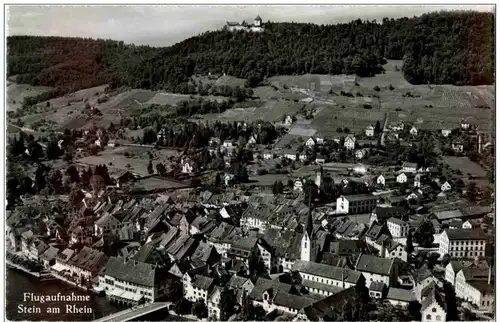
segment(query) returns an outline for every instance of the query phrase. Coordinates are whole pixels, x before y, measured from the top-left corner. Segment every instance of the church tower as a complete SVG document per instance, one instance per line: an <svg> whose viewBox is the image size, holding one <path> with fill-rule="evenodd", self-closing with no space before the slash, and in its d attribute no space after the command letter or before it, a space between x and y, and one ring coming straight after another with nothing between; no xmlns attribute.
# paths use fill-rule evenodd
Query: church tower
<svg viewBox="0 0 500 322"><path fill-rule="evenodd" d="M261 27L262 25L262 20L260 16L257 16L254 20L254 26L257 27Z"/></svg>
<svg viewBox="0 0 500 322"><path fill-rule="evenodd" d="M321 166L320 165L319 170L316 170L316 174L315 183L318 188L319 191L323 175L323 167Z"/></svg>
<svg viewBox="0 0 500 322"><path fill-rule="evenodd" d="M309 200L309 210L306 227L305 231L304 231L301 243L301 255L300 259L303 261L311 261L313 255L312 253L314 249L314 241L313 230L312 215L311 200Z"/></svg>

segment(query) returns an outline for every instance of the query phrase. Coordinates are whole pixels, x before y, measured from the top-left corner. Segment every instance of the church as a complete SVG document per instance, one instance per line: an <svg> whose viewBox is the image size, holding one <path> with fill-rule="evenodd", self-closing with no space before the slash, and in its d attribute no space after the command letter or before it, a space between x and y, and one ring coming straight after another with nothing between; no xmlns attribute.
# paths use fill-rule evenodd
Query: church
<svg viewBox="0 0 500 322"><path fill-rule="evenodd" d="M226 29L230 31L238 31L242 30L250 32L260 32L264 31L264 26L263 28L262 20L260 16L257 16L254 20L254 24L249 24L245 21L244 20L241 24L236 22L227 22L225 28Z"/></svg>

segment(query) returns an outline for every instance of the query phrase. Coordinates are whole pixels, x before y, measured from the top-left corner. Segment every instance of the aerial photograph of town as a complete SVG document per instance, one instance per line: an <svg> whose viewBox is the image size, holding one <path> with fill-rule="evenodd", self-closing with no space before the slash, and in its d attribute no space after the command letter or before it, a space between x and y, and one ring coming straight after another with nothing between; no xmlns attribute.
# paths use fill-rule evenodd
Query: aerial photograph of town
<svg viewBox="0 0 500 322"><path fill-rule="evenodd" d="M494 321L495 309L495 5L267 5L200 5L66 6L62 5L6 5L5 81L5 319L11 321L87 321L110 322L143 321Z"/></svg>

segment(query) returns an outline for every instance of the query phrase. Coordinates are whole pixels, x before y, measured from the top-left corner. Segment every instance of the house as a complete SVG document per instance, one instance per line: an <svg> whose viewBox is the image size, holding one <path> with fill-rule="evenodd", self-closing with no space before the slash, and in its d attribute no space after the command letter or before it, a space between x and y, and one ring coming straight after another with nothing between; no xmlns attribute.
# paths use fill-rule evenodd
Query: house
<svg viewBox="0 0 500 322"><path fill-rule="evenodd" d="M449 191L451 190L451 186L448 182L447 180L446 182L444 182L441 186L441 191L444 192Z"/></svg>
<svg viewBox="0 0 500 322"><path fill-rule="evenodd" d="M183 290L184 298L190 301L195 302L199 300L203 300L206 304L208 301L208 296L212 290L214 286L214 281L212 278L201 275L194 275L193 277L188 273L186 272L183 277Z"/></svg>
<svg viewBox="0 0 500 322"><path fill-rule="evenodd" d="M341 292L332 295L322 299L306 307L298 312L296 319L298 321L331 321L333 317L340 317L343 312L343 305L348 301L352 303L354 302L356 295L356 288L352 287L341 291Z"/></svg>
<svg viewBox="0 0 500 322"><path fill-rule="evenodd" d="M73 256L67 261L66 265L69 269L71 276L76 279L78 284L83 285L91 285L93 280L99 273L104 266L105 266L109 259L105 254L95 249L85 246L77 253Z"/></svg>
<svg viewBox="0 0 500 322"><path fill-rule="evenodd" d="M435 289L434 289L423 299L421 308L422 322L446 322L446 303L442 295Z"/></svg>
<svg viewBox="0 0 500 322"><path fill-rule="evenodd" d="M370 297L377 299L379 299L383 298L386 288L385 284L382 282L372 281L374 282L371 282L368 288Z"/></svg>
<svg viewBox="0 0 500 322"><path fill-rule="evenodd" d="M303 180L300 178L299 178L295 180L293 189L294 191L298 191L302 192L303 190Z"/></svg>
<svg viewBox="0 0 500 322"><path fill-rule="evenodd" d="M360 149L355 151L355 157L358 159L362 159L368 154L368 150L366 149Z"/></svg>
<svg viewBox="0 0 500 322"><path fill-rule="evenodd" d="M462 153L464 148L463 143L458 141L453 141L451 145L453 151L457 153Z"/></svg>
<svg viewBox="0 0 500 322"><path fill-rule="evenodd" d="M106 213L95 222L94 229L94 235L97 237L104 237L117 236L122 227L122 223L114 216L108 213Z"/></svg>
<svg viewBox="0 0 500 322"><path fill-rule="evenodd" d="M298 153L297 155L296 151L290 149L286 149L281 152L281 158L283 158L288 159L292 161L296 161L297 159Z"/></svg>
<svg viewBox="0 0 500 322"><path fill-rule="evenodd" d="M370 227L375 221L381 223L385 222L392 217L401 219L407 212L406 208L402 206L378 206L373 209L373 210L370 216L369 221L369 223Z"/></svg>
<svg viewBox="0 0 500 322"><path fill-rule="evenodd" d="M310 148L315 146L317 144L316 140L312 137L311 137L306 141L305 145Z"/></svg>
<svg viewBox="0 0 500 322"><path fill-rule="evenodd" d="M416 188L420 188L421 186L422 175L421 173L417 173L414 178L414 187Z"/></svg>
<svg viewBox="0 0 500 322"><path fill-rule="evenodd" d="M209 140L209 146L213 147L217 147L221 145L221 139L217 137L211 137Z"/></svg>
<svg viewBox="0 0 500 322"><path fill-rule="evenodd" d="M361 254L358 258L355 266L355 270L362 273L368 283L375 281L383 282L387 287L394 285L397 278L397 268L394 263L394 259L390 259L378 257L373 255L365 254Z"/></svg>
<svg viewBox="0 0 500 322"><path fill-rule="evenodd" d="M317 294L329 296L339 292L343 289L355 286L360 280L364 281L364 276L360 273L348 268L340 267L313 262L311 261L297 260L294 264L292 270L298 272L302 279L303 284L309 291Z"/></svg>
<svg viewBox="0 0 500 322"><path fill-rule="evenodd" d="M442 129L441 132L442 136L447 137L451 134L451 130L447 129Z"/></svg>
<svg viewBox="0 0 500 322"><path fill-rule="evenodd" d="M402 165L402 170L403 172L412 173L416 173L417 171L417 165L416 163L404 162Z"/></svg>
<svg viewBox="0 0 500 322"><path fill-rule="evenodd" d="M374 135L374 127L371 125L370 125L365 128L365 135L368 137L373 137Z"/></svg>
<svg viewBox="0 0 500 322"><path fill-rule="evenodd" d="M413 276L413 292L418 301L422 301L431 289L435 287L439 281L437 277L434 276L432 271L430 271L426 264L414 271Z"/></svg>
<svg viewBox="0 0 500 322"><path fill-rule="evenodd" d="M416 127L414 126L412 126L409 132L410 134L414 136L418 134L418 131Z"/></svg>
<svg viewBox="0 0 500 322"><path fill-rule="evenodd" d="M405 173L401 173L396 177L396 181L401 184L404 183L406 183L408 180L408 178L406 174Z"/></svg>
<svg viewBox="0 0 500 322"><path fill-rule="evenodd" d="M303 162L307 160L307 154L305 152L301 152L300 154L299 152L299 160Z"/></svg>
<svg viewBox="0 0 500 322"><path fill-rule="evenodd" d="M267 151L263 153L263 159L266 160L270 160L274 158L274 153L270 151Z"/></svg>
<svg viewBox="0 0 500 322"><path fill-rule="evenodd" d="M348 150L354 150L356 142L356 138L352 135L349 135L345 138L344 143L344 147Z"/></svg>
<svg viewBox="0 0 500 322"><path fill-rule="evenodd" d="M446 253L455 258L467 258L484 257L487 237L481 229L445 229L441 234L439 240L439 252L443 257Z"/></svg>
<svg viewBox="0 0 500 322"><path fill-rule="evenodd" d="M218 286L214 286L212 290L208 297L207 307L208 311L208 315L216 321L219 321L221 318L221 314L220 305L221 295L223 291L223 288Z"/></svg>
<svg viewBox="0 0 500 322"><path fill-rule="evenodd" d="M366 213L371 212L375 207L378 201L378 197L371 194L362 194L358 195L349 195L345 196L341 195L337 200L336 207L336 213L342 213L346 214L347 213L351 214Z"/></svg>
<svg viewBox="0 0 500 322"><path fill-rule="evenodd" d="M402 307L407 307L412 301L416 301L416 299L412 293L411 290L393 287L390 287L389 289L386 297L392 305Z"/></svg>
<svg viewBox="0 0 500 322"><path fill-rule="evenodd" d="M456 277L460 270L466 266L464 262L460 262L455 260L451 260L445 268L445 278L451 285L455 285L456 283Z"/></svg>
<svg viewBox="0 0 500 322"><path fill-rule="evenodd" d="M228 173L224 175L224 183L226 186L230 186L234 181L234 176L235 175L231 174Z"/></svg>
<svg viewBox="0 0 500 322"><path fill-rule="evenodd" d="M164 296L167 290L169 285L164 277L167 273L165 268L156 265L118 257L111 257L99 274L99 287L104 289L105 294L109 298L122 303L135 305L142 302L152 302Z"/></svg>
<svg viewBox="0 0 500 322"><path fill-rule="evenodd" d="M254 134L252 134L247 143L248 146L252 146L256 144L257 142L257 136Z"/></svg>
<svg viewBox="0 0 500 322"><path fill-rule="evenodd" d="M474 264L467 267L464 267L457 273L455 287L457 297L472 303L486 310L490 310L493 306L494 271L494 267L487 265L481 265L479 262L479 265Z"/></svg>
<svg viewBox="0 0 500 322"><path fill-rule="evenodd" d="M402 220L398 218L392 217L387 220L387 225L392 237L395 238L406 238L408 235L410 227L409 228L409 223Z"/></svg>
<svg viewBox="0 0 500 322"><path fill-rule="evenodd" d="M59 253L59 249L51 246L49 246L44 253L42 253L39 257L39 259L45 268L51 268L51 266L55 264L55 260L58 253Z"/></svg>
<svg viewBox="0 0 500 322"><path fill-rule="evenodd" d="M328 157L322 154L317 154L315 161L316 164L324 164L328 158L326 158Z"/></svg>
<svg viewBox="0 0 500 322"><path fill-rule="evenodd" d="M408 262L408 255L406 251L404 246L401 244L392 240L389 240L386 244L384 257L387 258L392 259L397 258L404 262Z"/></svg>
<svg viewBox="0 0 500 322"><path fill-rule="evenodd" d="M109 140L107 144L108 147L115 147L116 145L116 140Z"/></svg>
<svg viewBox="0 0 500 322"><path fill-rule="evenodd" d="M195 166L195 164L190 158L184 157L181 160L181 168L182 166L181 172L184 173L188 174L193 173Z"/></svg>
<svg viewBox="0 0 500 322"><path fill-rule="evenodd" d="M382 175L379 175L376 179L376 184L378 185L385 186L386 182L384 175L380 174Z"/></svg>

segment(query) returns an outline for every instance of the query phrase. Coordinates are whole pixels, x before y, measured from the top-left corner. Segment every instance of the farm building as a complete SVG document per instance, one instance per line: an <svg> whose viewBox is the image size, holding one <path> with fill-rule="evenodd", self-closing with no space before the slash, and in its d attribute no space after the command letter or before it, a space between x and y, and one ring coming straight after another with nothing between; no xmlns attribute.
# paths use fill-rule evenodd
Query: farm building
<svg viewBox="0 0 500 322"><path fill-rule="evenodd" d="M344 143L344 147L348 150L353 150L355 147L356 142L356 138L352 135L348 135L345 139Z"/></svg>
<svg viewBox="0 0 500 322"><path fill-rule="evenodd" d="M374 127L371 125L369 125L365 130L365 135L368 137L373 137L374 135Z"/></svg>

